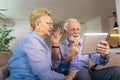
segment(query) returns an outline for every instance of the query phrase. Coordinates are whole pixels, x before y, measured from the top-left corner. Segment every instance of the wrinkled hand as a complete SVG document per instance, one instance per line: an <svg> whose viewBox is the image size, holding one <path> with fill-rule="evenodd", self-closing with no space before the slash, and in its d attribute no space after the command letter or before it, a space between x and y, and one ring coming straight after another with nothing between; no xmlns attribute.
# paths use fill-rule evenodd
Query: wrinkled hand
<svg viewBox="0 0 120 80"><path fill-rule="evenodd" d="M102 41L97 45L96 50L99 54L100 52L103 57L109 56L108 55L110 51L109 43L106 41Z"/></svg>
<svg viewBox="0 0 120 80"><path fill-rule="evenodd" d="M68 55L65 59L66 63L69 65L71 61L74 57L75 56L79 53L78 40L76 40L72 45L72 46Z"/></svg>
<svg viewBox="0 0 120 80"><path fill-rule="evenodd" d="M56 45L57 44L58 46L61 36L63 35L61 34L60 33L60 29L59 26L55 32L54 31L51 37L51 39L52 45Z"/></svg>
<svg viewBox="0 0 120 80"><path fill-rule="evenodd" d="M73 80L76 74L79 70L70 70L69 73L69 77L68 78L69 80Z"/></svg>
<svg viewBox="0 0 120 80"><path fill-rule="evenodd" d="M65 79L63 80L74 80L69 76L65 76Z"/></svg>
<svg viewBox="0 0 120 80"><path fill-rule="evenodd" d="M72 53L72 55L77 55L79 52L78 40L76 40L72 45L71 49L70 50Z"/></svg>

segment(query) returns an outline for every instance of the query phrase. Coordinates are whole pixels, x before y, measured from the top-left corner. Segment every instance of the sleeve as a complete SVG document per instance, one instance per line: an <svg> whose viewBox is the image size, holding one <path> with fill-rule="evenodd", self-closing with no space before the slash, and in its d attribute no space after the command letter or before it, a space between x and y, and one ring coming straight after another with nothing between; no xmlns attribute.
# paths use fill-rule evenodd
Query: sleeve
<svg viewBox="0 0 120 80"><path fill-rule="evenodd" d="M59 60L52 59L52 69L58 72L63 73L64 73L65 70L68 70L68 68L65 60L63 58L61 61L61 57Z"/></svg>
<svg viewBox="0 0 120 80"><path fill-rule="evenodd" d="M59 58L61 59L58 60L52 59L52 65L53 63L52 67L53 69L62 68L67 68L67 64L63 57L63 54L61 54L65 51L64 50L63 51L64 47L60 42L59 46L60 46L59 50L60 50L59 54Z"/></svg>
<svg viewBox="0 0 120 80"><path fill-rule="evenodd" d="M52 69L57 69L59 66L61 62L61 59L60 53L59 52L59 57L60 59L58 60L52 58Z"/></svg>
<svg viewBox="0 0 120 80"><path fill-rule="evenodd" d="M88 57L90 56L86 55L77 54L73 59L70 64L69 70L81 70L82 68L86 68L87 70L88 66Z"/></svg>
<svg viewBox="0 0 120 80"><path fill-rule="evenodd" d="M52 59L52 67L53 69L57 69L59 66L61 62L61 60L58 60Z"/></svg>
<svg viewBox="0 0 120 80"><path fill-rule="evenodd" d="M101 55L102 54L96 53L98 54L90 54L90 57L96 64L101 65L107 65L105 64L109 63L109 55L107 58L106 62L103 62Z"/></svg>
<svg viewBox="0 0 120 80"><path fill-rule="evenodd" d="M48 59L52 57L50 55L49 57L49 53L50 52L46 51L45 45L37 39L33 38L30 39L25 43L24 49L24 53L25 52L27 56L31 67L34 74L38 76L40 79L41 80L64 80L64 75L62 74L56 73L56 72L51 70L51 65L50 67L51 59Z"/></svg>

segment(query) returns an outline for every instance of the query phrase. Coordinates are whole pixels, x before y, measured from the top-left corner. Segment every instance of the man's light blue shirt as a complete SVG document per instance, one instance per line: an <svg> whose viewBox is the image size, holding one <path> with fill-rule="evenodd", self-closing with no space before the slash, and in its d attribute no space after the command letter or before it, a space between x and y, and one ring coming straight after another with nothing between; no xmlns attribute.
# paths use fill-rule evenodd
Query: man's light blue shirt
<svg viewBox="0 0 120 80"><path fill-rule="evenodd" d="M64 76L63 74L59 74L52 70L51 69L52 65L51 60L51 52L47 45L46 44L43 38L42 38L37 34L34 32L30 32L18 45L14 51L14 53L8 63L8 67L10 71L10 76L5 80L64 80Z"/></svg>
<svg viewBox="0 0 120 80"><path fill-rule="evenodd" d="M100 54L99 53L93 54L82 55L80 51L81 51L81 49L82 41L79 41L78 45L80 49L79 53L73 58L69 66L66 66L70 69L68 70L78 70L85 69L89 70L89 58L90 58L96 63L99 65L104 65L108 63L109 59L110 58L108 58L106 63L103 62ZM69 53L72 46L68 41L69 40L65 40L61 42L60 45L60 51L62 55L63 59L65 59ZM54 60L53 58L52 62L53 60L53 67L54 69L58 68L58 67L61 62L61 60ZM61 59L61 55L59 55L60 57ZM65 62L64 64L66 64Z"/></svg>

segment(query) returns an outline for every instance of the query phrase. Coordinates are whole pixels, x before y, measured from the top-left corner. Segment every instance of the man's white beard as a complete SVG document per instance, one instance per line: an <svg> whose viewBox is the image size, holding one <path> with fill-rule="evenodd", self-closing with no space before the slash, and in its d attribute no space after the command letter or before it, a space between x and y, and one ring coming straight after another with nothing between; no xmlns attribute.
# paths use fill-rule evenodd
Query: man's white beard
<svg viewBox="0 0 120 80"><path fill-rule="evenodd" d="M69 35L69 40L74 41L75 41L80 39L80 35L78 34L74 34L70 36ZM76 37L73 36L78 36Z"/></svg>

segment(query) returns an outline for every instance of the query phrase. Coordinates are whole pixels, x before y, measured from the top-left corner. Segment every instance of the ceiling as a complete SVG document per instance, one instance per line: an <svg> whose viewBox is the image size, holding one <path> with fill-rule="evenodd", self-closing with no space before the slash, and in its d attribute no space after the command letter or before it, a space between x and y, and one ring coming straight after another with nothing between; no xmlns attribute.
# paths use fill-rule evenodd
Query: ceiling
<svg viewBox="0 0 120 80"><path fill-rule="evenodd" d="M115 7L115 0L0 0L0 9L4 9L6 10L1 10L0 13L4 14L0 16L6 17L13 20L28 20L29 18L30 13L35 9L38 8L46 8L50 9L53 15L54 22L56 23L60 21L62 21L69 18L76 18L82 23L84 23L99 16L104 17L102 18L107 18L112 15L112 13L116 10Z"/></svg>

